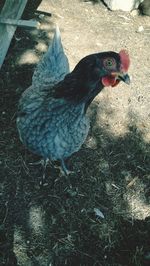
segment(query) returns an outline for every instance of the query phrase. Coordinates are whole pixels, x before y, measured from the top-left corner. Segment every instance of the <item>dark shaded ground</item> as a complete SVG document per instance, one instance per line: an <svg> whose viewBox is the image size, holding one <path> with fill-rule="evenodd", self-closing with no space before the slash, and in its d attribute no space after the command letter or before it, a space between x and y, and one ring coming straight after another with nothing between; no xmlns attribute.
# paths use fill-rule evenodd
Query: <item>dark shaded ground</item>
<svg viewBox="0 0 150 266"><path fill-rule="evenodd" d="M111 265L118 266L141 266L150 264L150 209L149 205L150 197L150 150L149 143L145 139L145 132L138 127L138 115L129 110L127 128L124 134L113 134L109 122L103 120L103 115L115 116L115 107L111 109L107 107L109 103L108 99L97 99L91 106L89 114L91 118L91 131L87 141L81 150L70 159L69 163L76 174L71 175L68 179L60 176L59 171L51 166L47 167L47 178L45 186L40 186L42 171L41 166L35 166L28 164L39 159L27 151L22 145L19 140L15 121L18 101L22 92L31 84L32 75L36 62L19 64L20 58L26 51L34 49L37 55L41 56L41 51L36 48L38 43L43 42L47 45L51 36L41 29L38 33L38 40L36 32L30 32L23 30L18 30L12 42L0 75L0 112L1 120L0 153L1 182L0 203L0 265L13 266L13 265L24 266L28 265L41 266L47 265L70 266L78 265L85 266ZM94 208L98 208L104 215L104 219L95 214ZM51 25L47 16L38 19L43 20ZM116 94L112 100L117 101ZM120 112L120 120L123 119Z"/></svg>

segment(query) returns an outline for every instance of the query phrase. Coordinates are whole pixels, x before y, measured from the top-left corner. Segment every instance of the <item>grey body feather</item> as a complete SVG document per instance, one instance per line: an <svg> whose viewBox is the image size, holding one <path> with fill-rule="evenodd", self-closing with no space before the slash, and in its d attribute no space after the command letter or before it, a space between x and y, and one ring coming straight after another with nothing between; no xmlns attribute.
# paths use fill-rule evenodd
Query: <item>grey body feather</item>
<svg viewBox="0 0 150 266"><path fill-rule="evenodd" d="M28 149L37 154L40 155L46 159L57 160L63 160L75 152L79 150L86 138L89 130L89 122L84 112L85 104L81 103L77 105L70 102L64 99L58 99L51 96L51 92L55 84L64 79L64 78L69 71L69 67L68 60L64 52L61 42L59 30L57 27L52 44L38 65L33 76L32 85L23 93L19 103L17 123L20 139Z"/></svg>

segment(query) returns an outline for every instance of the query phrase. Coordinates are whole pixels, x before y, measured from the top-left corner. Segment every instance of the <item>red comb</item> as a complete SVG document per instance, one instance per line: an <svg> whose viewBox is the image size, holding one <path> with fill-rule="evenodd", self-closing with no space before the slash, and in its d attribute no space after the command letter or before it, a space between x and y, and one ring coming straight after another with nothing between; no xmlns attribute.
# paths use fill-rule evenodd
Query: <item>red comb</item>
<svg viewBox="0 0 150 266"><path fill-rule="evenodd" d="M127 50L121 50L119 53L121 60L121 67L124 72L127 72L128 69L130 64L130 60L129 55Z"/></svg>

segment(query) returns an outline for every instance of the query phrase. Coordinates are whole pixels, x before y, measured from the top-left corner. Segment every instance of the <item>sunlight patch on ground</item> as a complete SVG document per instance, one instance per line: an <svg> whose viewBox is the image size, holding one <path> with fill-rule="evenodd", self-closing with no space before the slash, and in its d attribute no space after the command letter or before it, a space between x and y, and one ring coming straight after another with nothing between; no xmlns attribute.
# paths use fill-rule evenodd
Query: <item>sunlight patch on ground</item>
<svg viewBox="0 0 150 266"><path fill-rule="evenodd" d="M19 66L20 65L27 64L36 64L39 60L38 56L31 50L27 50L27 51L23 53L18 61Z"/></svg>
<svg viewBox="0 0 150 266"><path fill-rule="evenodd" d="M30 259L27 255L27 242L25 240L23 235L22 234L21 230L17 227L16 227L14 231L14 251L17 258L18 264L19 265L28 265L28 266L32 265Z"/></svg>
<svg viewBox="0 0 150 266"><path fill-rule="evenodd" d="M143 139L146 143L149 143L150 141L150 117L147 118L146 116L144 120L143 117L139 117L139 119L136 124L137 127L140 133L141 131Z"/></svg>
<svg viewBox="0 0 150 266"><path fill-rule="evenodd" d="M36 49L40 52L44 53L47 52L48 47L47 46L44 42L40 42L36 45Z"/></svg>
<svg viewBox="0 0 150 266"><path fill-rule="evenodd" d="M48 31L52 29L50 25L46 23L43 23L40 25L40 29L46 31Z"/></svg>
<svg viewBox="0 0 150 266"><path fill-rule="evenodd" d="M145 218L150 216L150 207L148 203L146 203L146 199L145 198L142 194L143 193L139 194L137 190L134 194L130 193L132 194L128 193L126 196L126 198L128 202L129 210L131 214L134 219L145 220Z"/></svg>
<svg viewBox="0 0 150 266"><path fill-rule="evenodd" d="M97 124L98 125L105 127L105 130L109 132L113 135L117 137L120 136L124 136L128 131L128 127L129 121L128 114L129 110L128 106L129 96L129 92L127 88L126 90L126 94L122 96L122 89L121 91L120 87L116 88L107 87L109 88L106 88L98 95L96 99L98 104L97 109L97 114L96 118ZM122 97L124 97L124 101L122 103Z"/></svg>
<svg viewBox="0 0 150 266"><path fill-rule="evenodd" d="M32 230L34 230L34 232L38 234L42 234L44 229L44 225L43 212L41 208L36 206L32 206L30 209L29 214L29 224Z"/></svg>
<svg viewBox="0 0 150 266"><path fill-rule="evenodd" d="M117 137L126 135L126 134L128 131L128 120L125 114L123 115L121 120L120 121L120 116L118 115L118 111L117 111L111 116L107 115L107 113L103 113L100 118L101 119L97 118L97 122L101 125L101 123L105 125L106 125L106 130L107 130L113 135Z"/></svg>
<svg viewBox="0 0 150 266"><path fill-rule="evenodd" d="M138 100L132 97L132 94L129 89L123 85L118 85L118 88L106 88L96 97L97 107L97 114L96 119L97 125L99 125L116 137L123 136L129 132L130 126L134 125L142 134L144 141L149 142L150 140L150 116L149 109L147 109L146 104L147 98L144 102L144 98L141 96L138 97ZM143 100L142 104L138 102ZM134 108L131 106L134 102Z"/></svg>
<svg viewBox="0 0 150 266"><path fill-rule="evenodd" d="M97 147L97 143L95 138L91 136L91 137L88 138L86 142L86 147L89 148L96 149Z"/></svg>

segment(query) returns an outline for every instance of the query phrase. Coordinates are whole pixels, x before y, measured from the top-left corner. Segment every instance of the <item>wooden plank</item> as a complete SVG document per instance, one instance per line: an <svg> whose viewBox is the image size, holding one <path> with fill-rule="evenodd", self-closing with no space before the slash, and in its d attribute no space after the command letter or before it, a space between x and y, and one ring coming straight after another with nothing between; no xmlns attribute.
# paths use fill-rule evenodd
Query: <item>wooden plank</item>
<svg viewBox="0 0 150 266"><path fill-rule="evenodd" d="M1 16L5 18L10 18L19 19L21 16L23 12L28 0L6 0L5 3L1 12Z"/></svg>
<svg viewBox="0 0 150 266"><path fill-rule="evenodd" d="M8 19L20 19L21 16L27 3L27 0L6 0L5 4L1 12L1 17ZM1 68L11 41L17 26L13 26L5 24L0 24L0 68Z"/></svg>
<svg viewBox="0 0 150 266"><path fill-rule="evenodd" d="M45 15L51 17L53 15L49 12L38 10L35 11L36 14L40 14Z"/></svg>
<svg viewBox="0 0 150 266"><path fill-rule="evenodd" d="M27 27L31 28L35 28L36 26L36 28L41 24L36 21L28 20L30 21L26 20L21 20L11 19L1 18L0 16L0 24L6 24L14 26Z"/></svg>

